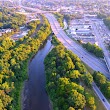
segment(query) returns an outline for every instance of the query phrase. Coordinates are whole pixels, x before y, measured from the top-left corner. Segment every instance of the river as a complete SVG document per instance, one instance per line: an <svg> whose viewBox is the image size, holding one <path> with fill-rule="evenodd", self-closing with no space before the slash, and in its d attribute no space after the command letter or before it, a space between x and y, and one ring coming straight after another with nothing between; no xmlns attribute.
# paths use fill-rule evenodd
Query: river
<svg viewBox="0 0 110 110"><path fill-rule="evenodd" d="M51 105L47 94L45 88L46 84L45 71L44 64L44 60L49 51L50 51L51 47L51 42L52 41L48 40L47 41L43 47L41 48L30 62L29 65L29 79L25 84L23 95L23 108L21 109L26 110L51 110Z"/></svg>

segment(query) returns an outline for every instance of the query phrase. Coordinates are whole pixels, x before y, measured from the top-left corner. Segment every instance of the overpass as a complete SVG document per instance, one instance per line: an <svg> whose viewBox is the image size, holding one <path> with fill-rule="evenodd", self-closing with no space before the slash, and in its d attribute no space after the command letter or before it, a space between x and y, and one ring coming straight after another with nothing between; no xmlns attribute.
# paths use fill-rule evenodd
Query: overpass
<svg viewBox="0 0 110 110"><path fill-rule="evenodd" d="M13 8L18 7L23 8L25 10L29 10L30 12L30 10L35 13L38 14L51 13L56 12L58 11L43 11L37 8L26 7L22 5L22 0L17 0L19 1L15 0L0 0L1 2L5 3L7 1L11 3L13 3L11 4L15 7ZM18 4L19 4L19 5L18 6Z"/></svg>
<svg viewBox="0 0 110 110"><path fill-rule="evenodd" d="M43 11L37 8L26 7L24 6L19 6L25 10L31 10L31 11L36 13L37 14L42 14L49 13L58 12L56 11Z"/></svg>

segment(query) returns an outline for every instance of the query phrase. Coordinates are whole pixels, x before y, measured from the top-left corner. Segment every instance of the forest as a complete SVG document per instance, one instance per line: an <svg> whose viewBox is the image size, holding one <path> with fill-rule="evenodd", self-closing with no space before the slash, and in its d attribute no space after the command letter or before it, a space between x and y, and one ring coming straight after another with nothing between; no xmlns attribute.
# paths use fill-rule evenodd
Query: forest
<svg viewBox="0 0 110 110"><path fill-rule="evenodd" d="M26 22L26 16L21 14L15 13L13 9L1 8L0 11L0 26L1 30L2 28L6 29L4 28L10 28L16 30L18 30L20 26L24 25Z"/></svg>
<svg viewBox="0 0 110 110"><path fill-rule="evenodd" d="M91 74L87 72L85 67L83 63L81 61L78 56L73 53L65 48L57 39L54 35L52 39L52 43L55 47L52 50L47 56L45 60L45 64L46 82L46 89L49 96L52 102L53 108L55 110L83 110L85 107L90 109L91 110L96 110L95 99L93 95L84 89L86 88L82 87L85 85L89 88L91 88L91 85L93 81L93 78Z"/></svg>
<svg viewBox="0 0 110 110"><path fill-rule="evenodd" d="M32 34L33 34L38 25L39 25L39 21L35 22L33 22L30 24L29 25L30 30L27 36L25 36L17 41L16 42L10 39L10 36L1 36L0 41L0 110L20 110L21 108L21 98L20 98L24 80L25 80L28 78L27 71L29 69L27 69L29 61L34 54L38 51L40 47L48 37L50 35L51 31L50 24L49 24L47 19L43 16L43 21L42 25L34 37L30 37L30 35ZM30 31L31 31L31 34L30 34Z"/></svg>

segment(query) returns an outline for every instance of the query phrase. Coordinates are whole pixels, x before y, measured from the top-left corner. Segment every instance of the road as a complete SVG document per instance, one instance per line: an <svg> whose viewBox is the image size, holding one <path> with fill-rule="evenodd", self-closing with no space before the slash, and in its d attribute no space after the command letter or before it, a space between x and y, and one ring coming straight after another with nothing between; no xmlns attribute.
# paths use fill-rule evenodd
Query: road
<svg viewBox="0 0 110 110"><path fill-rule="evenodd" d="M82 61L86 63L88 65L94 70L102 72L102 73L108 77L109 77L109 73L105 63L102 61L91 55L81 47L79 46L81 45L79 45L73 41L68 37L60 26L56 19L55 18L52 14L45 14L45 15L49 21L52 29L54 33L57 37L63 44L66 48L72 51L80 57ZM93 81L93 85L92 86L94 90L100 99L103 104L107 110L110 110L110 105L109 103L99 89Z"/></svg>
<svg viewBox="0 0 110 110"><path fill-rule="evenodd" d="M93 28L96 36L96 40L101 48L102 48L104 54L104 58L106 63L109 70L110 73L110 59L108 51L105 46L103 42L103 38L102 38L105 33L106 33L108 32L104 32L100 29L102 28L99 22L95 23L94 22L92 26Z"/></svg>
<svg viewBox="0 0 110 110"><path fill-rule="evenodd" d="M98 87L97 87L95 83L93 83L92 86L94 90L103 104L107 110L110 110L110 105L106 98L105 98Z"/></svg>
<svg viewBox="0 0 110 110"><path fill-rule="evenodd" d="M97 58L86 51L85 49L75 42L70 38L68 37L60 26L55 17L53 16L55 15L49 14L45 14L45 15L49 21L51 25L51 27L54 33L57 37L63 44L66 48L72 51L80 57L82 61L92 68L93 70L102 72L106 77L110 78L110 74L109 73L106 65L104 61L100 59Z"/></svg>
<svg viewBox="0 0 110 110"><path fill-rule="evenodd" d="M73 52L79 56L81 60L93 69L93 70L102 72L106 77L110 79L110 75L106 65L105 62L97 58L89 53L83 48L78 44L68 37L60 26L58 22L54 16L54 15L47 13L45 15L47 18L51 26L52 30L59 40L59 41L63 42L62 43L65 47ZM103 104L107 110L110 110L110 105L106 99L95 84L93 86L94 91L96 92L100 99ZM35 10L37 9L32 9ZM104 98L104 102L103 100Z"/></svg>
<svg viewBox="0 0 110 110"><path fill-rule="evenodd" d="M26 7L22 5L20 7L24 9L25 10L30 10L37 13L38 15L38 13L41 14L49 12L49 13L58 12L56 11L44 11L37 8L35 9L36 8Z"/></svg>

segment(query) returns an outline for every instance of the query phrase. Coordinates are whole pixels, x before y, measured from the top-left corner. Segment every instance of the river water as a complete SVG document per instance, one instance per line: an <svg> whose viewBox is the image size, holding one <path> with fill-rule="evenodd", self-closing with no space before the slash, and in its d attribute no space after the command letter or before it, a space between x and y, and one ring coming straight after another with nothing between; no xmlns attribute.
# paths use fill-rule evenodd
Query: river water
<svg viewBox="0 0 110 110"><path fill-rule="evenodd" d="M44 64L44 60L49 51L50 51L51 47L51 42L52 41L48 40L47 41L44 46L44 47L41 48L30 62L29 67L29 79L25 84L25 86L23 94L24 94L23 101L23 108L21 109L26 110L51 110L51 105L45 89L46 84L45 71Z"/></svg>

